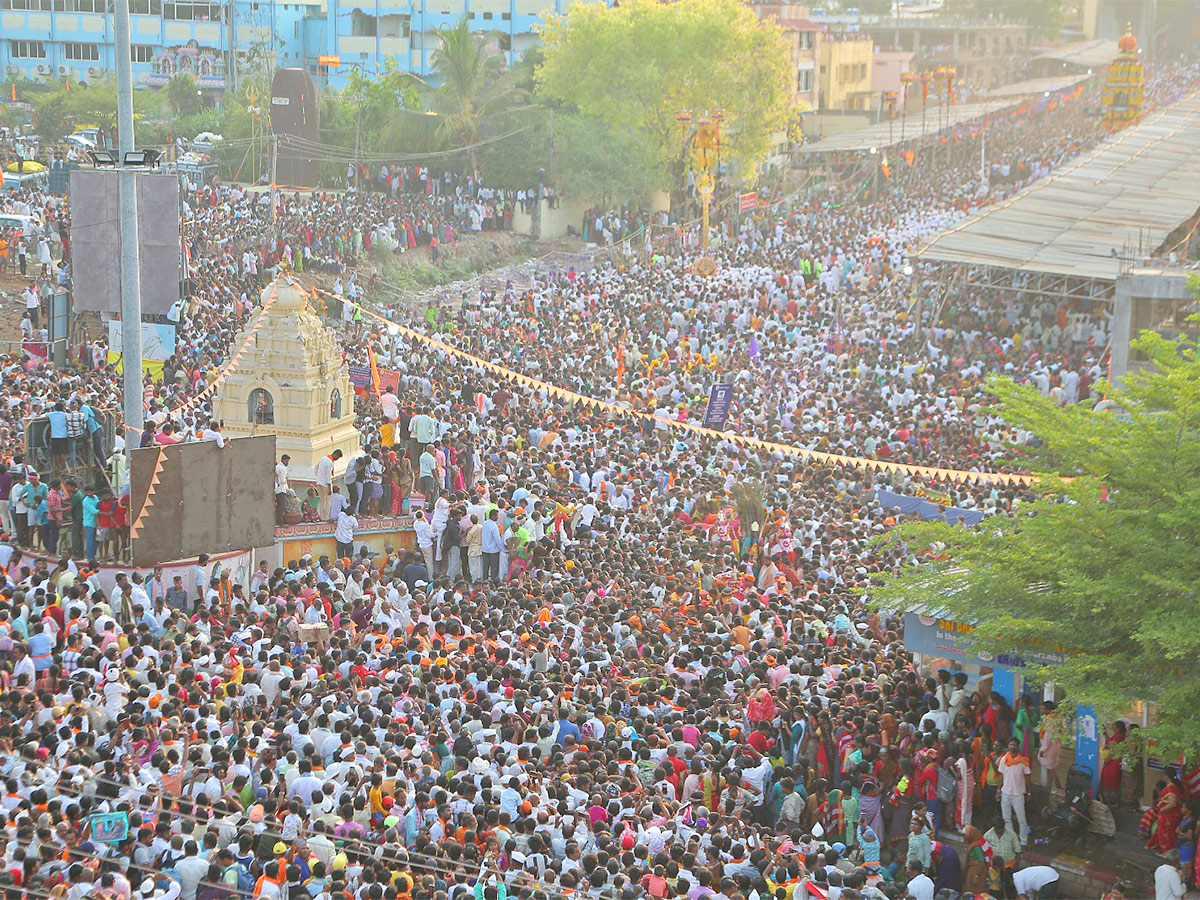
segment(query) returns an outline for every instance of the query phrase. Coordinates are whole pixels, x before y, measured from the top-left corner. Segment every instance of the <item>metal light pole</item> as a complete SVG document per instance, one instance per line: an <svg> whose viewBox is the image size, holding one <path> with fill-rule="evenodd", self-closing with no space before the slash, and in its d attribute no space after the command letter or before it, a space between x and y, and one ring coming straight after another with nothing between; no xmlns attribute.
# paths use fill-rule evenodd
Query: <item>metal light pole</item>
<svg viewBox="0 0 1200 900"><path fill-rule="evenodd" d="M888 111L889 131L889 140L888 147L892 147L894 134L894 123L897 99L897 91L884 91L884 103Z"/></svg>
<svg viewBox="0 0 1200 900"><path fill-rule="evenodd" d="M915 73L906 72L901 74L900 79L903 89L903 101L901 111L901 144L905 139L907 104L909 87L918 79Z"/></svg>
<svg viewBox="0 0 1200 900"><path fill-rule="evenodd" d="M927 119L927 98L929 85L933 78L933 74L929 72L923 72L919 76L922 86L922 119L921 136L922 140L926 137L927 131L926 125Z"/></svg>
<svg viewBox="0 0 1200 900"><path fill-rule="evenodd" d="M116 0L115 9L118 133L118 151L120 155L119 192L121 303L123 378L123 405L126 448L138 447L144 422L143 411L140 263L138 243L137 190L136 174L124 167L125 155L134 150L133 90L131 64L129 0Z"/></svg>

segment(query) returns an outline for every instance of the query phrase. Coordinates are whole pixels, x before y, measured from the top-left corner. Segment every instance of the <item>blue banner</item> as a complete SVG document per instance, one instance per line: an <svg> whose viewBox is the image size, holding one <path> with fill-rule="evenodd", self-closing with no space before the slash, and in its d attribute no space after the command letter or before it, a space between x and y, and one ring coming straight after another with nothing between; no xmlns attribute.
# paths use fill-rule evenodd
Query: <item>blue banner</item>
<svg viewBox="0 0 1200 900"><path fill-rule="evenodd" d="M359 387L367 387L371 385L371 375L369 366L349 365L348 370L349 378L352 384Z"/></svg>
<svg viewBox="0 0 1200 900"><path fill-rule="evenodd" d="M877 502L886 509L899 509L901 513L909 514L914 513L926 520L942 519L951 524L961 521L970 526L976 525L984 519L984 513L979 510L968 510L942 505L920 498L908 496L879 488L876 492Z"/></svg>
<svg viewBox="0 0 1200 900"><path fill-rule="evenodd" d="M712 386L702 424L707 427L723 430L729 414L733 396L733 384L718 383Z"/></svg>
<svg viewBox="0 0 1200 900"><path fill-rule="evenodd" d="M1097 789L1100 770L1100 760L1099 723L1093 707L1089 705L1081 704L1076 707L1075 765L1091 769L1093 792Z"/></svg>

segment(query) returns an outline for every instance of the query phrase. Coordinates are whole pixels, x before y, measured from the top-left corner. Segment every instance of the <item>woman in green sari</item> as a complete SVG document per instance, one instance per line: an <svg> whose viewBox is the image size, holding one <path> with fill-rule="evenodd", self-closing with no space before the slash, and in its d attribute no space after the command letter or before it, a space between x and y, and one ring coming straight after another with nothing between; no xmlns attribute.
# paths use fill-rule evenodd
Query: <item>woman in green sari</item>
<svg viewBox="0 0 1200 900"><path fill-rule="evenodd" d="M1038 718L1036 710L1029 696L1022 695L1018 700L1018 709L1015 720L1013 732L1013 737L1017 738L1020 744L1020 753L1028 759L1032 758L1036 748L1036 741Z"/></svg>

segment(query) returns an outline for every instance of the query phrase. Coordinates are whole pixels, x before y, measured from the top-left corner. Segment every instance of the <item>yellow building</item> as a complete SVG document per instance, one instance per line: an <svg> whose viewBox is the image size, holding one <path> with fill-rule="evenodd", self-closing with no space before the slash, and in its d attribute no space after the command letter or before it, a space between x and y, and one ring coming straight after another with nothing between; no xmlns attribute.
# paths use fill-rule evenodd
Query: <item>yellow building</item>
<svg viewBox="0 0 1200 900"><path fill-rule="evenodd" d="M869 111L872 107L873 42L868 36L856 34L826 35L819 44L819 106L821 110Z"/></svg>

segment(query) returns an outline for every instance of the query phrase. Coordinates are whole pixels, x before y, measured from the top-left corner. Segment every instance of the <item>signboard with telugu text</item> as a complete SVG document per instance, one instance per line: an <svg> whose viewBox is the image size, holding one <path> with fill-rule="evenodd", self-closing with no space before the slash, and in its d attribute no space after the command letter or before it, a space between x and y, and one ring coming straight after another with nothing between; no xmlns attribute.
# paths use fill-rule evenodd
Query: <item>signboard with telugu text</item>
<svg viewBox="0 0 1200 900"><path fill-rule="evenodd" d="M318 55L318 65L334 68L340 67L341 63L340 55Z"/></svg>
<svg viewBox="0 0 1200 900"><path fill-rule="evenodd" d="M913 612L905 612L904 617L904 647L908 651L935 658L945 659L998 669L1018 669L1027 666L1062 662L1065 658L1064 651L1052 649L991 654L975 646L970 636L975 629L974 624Z"/></svg>
<svg viewBox="0 0 1200 900"><path fill-rule="evenodd" d="M741 194L739 197L739 212L747 212L756 208L758 199L756 191Z"/></svg>
<svg viewBox="0 0 1200 900"><path fill-rule="evenodd" d="M723 431L729 414L733 396L733 385L722 383L712 385L702 425Z"/></svg>

